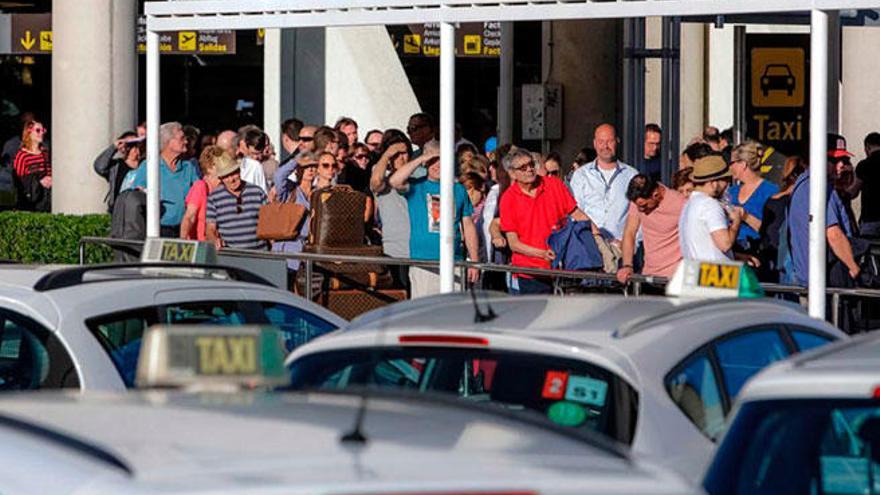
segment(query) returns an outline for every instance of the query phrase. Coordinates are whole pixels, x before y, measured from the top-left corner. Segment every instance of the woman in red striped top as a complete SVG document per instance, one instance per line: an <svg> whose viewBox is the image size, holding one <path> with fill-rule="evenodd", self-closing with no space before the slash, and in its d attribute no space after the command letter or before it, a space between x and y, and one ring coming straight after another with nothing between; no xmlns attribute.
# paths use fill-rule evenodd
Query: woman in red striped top
<svg viewBox="0 0 880 495"><path fill-rule="evenodd" d="M20 198L21 206L25 209L40 211L51 211L51 193L52 181L51 164L48 153L43 145L46 129L40 121L32 121L25 125L22 135L22 145L14 159L14 170L21 186L22 194Z"/></svg>

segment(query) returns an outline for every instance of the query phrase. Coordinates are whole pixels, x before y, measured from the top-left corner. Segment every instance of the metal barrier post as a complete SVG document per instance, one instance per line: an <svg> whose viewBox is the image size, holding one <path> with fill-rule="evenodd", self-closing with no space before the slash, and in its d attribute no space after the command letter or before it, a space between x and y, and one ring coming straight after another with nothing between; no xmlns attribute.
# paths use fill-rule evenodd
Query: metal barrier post
<svg viewBox="0 0 880 495"><path fill-rule="evenodd" d="M834 326L839 328L839 323L840 301L840 295L837 291L832 294L832 323Z"/></svg>
<svg viewBox="0 0 880 495"><path fill-rule="evenodd" d="M634 296L638 297L642 295L641 285L641 281L634 281L633 284L633 292Z"/></svg>
<svg viewBox="0 0 880 495"><path fill-rule="evenodd" d="M459 272L461 292L465 292L469 289L467 285L468 283L467 277L468 269L467 265L462 265L460 268L460 274Z"/></svg>
<svg viewBox="0 0 880 495"><path fill-rule="evenodd" d="M312 288L313 266L311 258L310 259L305 260L305 282L304 286L305 298L308 300L313 300Z"/></svg>
<svg viewBox="0 0 880 495"><path fill-rule="evenodd" d="M79 244L79 264L84 266L85 262L85 243L81 242Z"/></svg>

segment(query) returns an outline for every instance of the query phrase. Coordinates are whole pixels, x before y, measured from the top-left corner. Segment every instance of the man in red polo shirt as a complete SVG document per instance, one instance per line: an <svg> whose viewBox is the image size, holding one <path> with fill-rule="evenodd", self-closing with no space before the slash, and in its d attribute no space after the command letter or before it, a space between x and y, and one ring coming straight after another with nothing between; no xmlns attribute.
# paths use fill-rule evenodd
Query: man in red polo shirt
<svg viewBox="0 0 880 495"><path fill-rule="evenodd" d="M548 269L556 255L549 246L547 241L554 227L563 219L570 215L574 220L589 220L586 214L579 209L575 200L562 181L553 176L538 176L532 155L526 149L518 149L507 154L501 162L510 175L513 182L500 199L500 220L501 228L506 234L510 248L513 253L511 262L513 266ZM515 273L511 289L512 293L521 294L550 293L553 289L548 279Z"/></svg>

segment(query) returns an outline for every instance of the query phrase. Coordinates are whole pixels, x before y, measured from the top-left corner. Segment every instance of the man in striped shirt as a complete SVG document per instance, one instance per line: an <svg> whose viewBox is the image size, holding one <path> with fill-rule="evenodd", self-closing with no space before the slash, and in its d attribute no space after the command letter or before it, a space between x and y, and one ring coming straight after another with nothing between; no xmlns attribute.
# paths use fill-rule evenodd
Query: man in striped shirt
<svg viewBox="0 0 880 495"><path fill-rule="evenodd" d="M217 174L223 184L208 195L206 217L206 239L214 242L218 249L224 247L264 250L268 248L266 241L257 238L256 233L260 207L267 203L267 197L260 187L244 182L241 177L239 164L225 153L215 161Z"/></svg>

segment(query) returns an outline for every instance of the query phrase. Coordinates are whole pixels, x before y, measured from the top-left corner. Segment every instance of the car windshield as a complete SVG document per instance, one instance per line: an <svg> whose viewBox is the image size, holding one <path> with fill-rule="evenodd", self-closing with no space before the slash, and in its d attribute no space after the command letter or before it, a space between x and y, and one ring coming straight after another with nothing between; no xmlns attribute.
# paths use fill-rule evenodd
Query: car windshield
<svg viewBox="0 0 880 495"><path fill-rule="evenodd" d="M830 400L796 400L747 403L739 412L716 455L704 481L704 486L710 495L820 495L824 494L847 495L880 494L880 403L876 400Z"/></svg>
<svg viewBox="0 0 880 495"><path fill-rule="evenodd" d="M304 356L289 365L293 389L343 389L350 386L367 386L451 394L463 399L497 405L514 410L530 410L546 416L556 424L597 431L624 443L631 443L636 420L637 396L635 390L611 372L586 362L534 354L483 349L457 348L366 348L325 352Z"/></svg>

